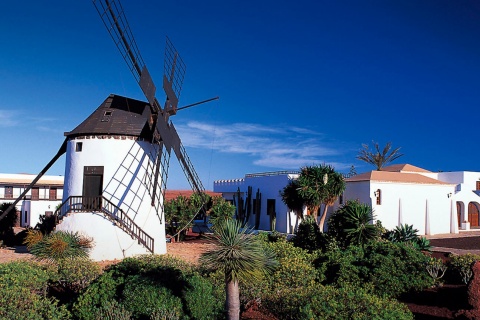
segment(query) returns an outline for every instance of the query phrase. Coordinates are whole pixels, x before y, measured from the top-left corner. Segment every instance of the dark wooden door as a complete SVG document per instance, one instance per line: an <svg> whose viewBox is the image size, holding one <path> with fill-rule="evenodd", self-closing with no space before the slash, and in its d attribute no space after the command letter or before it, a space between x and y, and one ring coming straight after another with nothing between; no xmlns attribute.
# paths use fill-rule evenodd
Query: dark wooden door
<svg viewBox="0 0 480 320"><path fill-rule="evenodd" d="M91 210L99 210L101 207L101 199L103 187L103 167L85 167L84 169L83 192L82 196L83 200L84 209Z"/></svg>
<svg viewBox="0 0 480 320"><path fill-rule="evenodd" d="M476 204L471 202L468 207L468 213L470 225L470 227L478 227L479 225L479 212L478 208Z"/></svg>
<svg viewBox="0 0 480 320"><path fill-rule="evenodd" d="M461 206L459 202L457 202L456 205L457 214L458 222L458 226L460 229L462 221L461 220Z"/></svg>

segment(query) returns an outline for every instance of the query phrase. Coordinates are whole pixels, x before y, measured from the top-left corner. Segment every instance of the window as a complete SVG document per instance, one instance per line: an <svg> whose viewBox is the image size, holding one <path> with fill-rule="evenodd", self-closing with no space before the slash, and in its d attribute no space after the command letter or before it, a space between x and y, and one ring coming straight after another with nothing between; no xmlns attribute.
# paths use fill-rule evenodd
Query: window
<svg viewBox="0 0 480 320"><path fill-rule="evenodd" d="M49 191L49 200L57 200L57 188L51 187Z"/></svg>
<svg viewBox="0 0 480 320"><path fill-rule="evenodd" d="M39 198L39 188L37 187L33 187L31 191L31 199L34 200L38 200Z"/></svg>
<svg viewBox="0 0 480 320"><path fill-rule="evenodd" d="M476 190L480 190L480 181L476 181Z"/></svg>
<svg viewBox="0 0 480 320"><path fill-rule="evenodd" d="M5 186L5 192L4 197L7 198L11 198L9 199L13 198L13 186Z"/></svg>
<svg viewBox="0 0 480 320"><path fill-rule="evenodd" d="M374 193L376 197L376 203L377 205L381 205L381 191L379 188L376 192L375 190L375 193Z"/></svg>
<svg viewBox="0 0 480 320"><path fill-rule="evenodd" d="M24 224L27 224L28 222L28 211L24 211Z"/></svg>
<svg viewBox="0 0 480 320"><path fill-rule="evenodd" d="M340 205L343 204L344 198L344 194L342 193L339 197L339 203Z"/></svg>
<svg viewBox="0 0 480 320"><path fill-rule="evenodd" d="M75 151L78 152L82 152L83 146L83 142L78 142L76 143L76 147Z"/></svg>

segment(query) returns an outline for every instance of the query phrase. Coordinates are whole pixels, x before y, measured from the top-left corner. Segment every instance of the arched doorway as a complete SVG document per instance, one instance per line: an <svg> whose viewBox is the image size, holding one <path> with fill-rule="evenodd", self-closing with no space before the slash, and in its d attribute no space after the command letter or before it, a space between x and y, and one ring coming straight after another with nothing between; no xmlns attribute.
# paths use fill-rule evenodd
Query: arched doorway
<svg viewBox="0 0 480 320"><path fill-rule="evenodd" d="M457 217L458 221L458 228L462 227L461 226L462 221L461 216L461 204L460 202L456 202Z"/></svg>
<svg viewBox="0 0 480 320"><path fill-rule="evenodd" d="M471 228L472 227L478 227L479 225L479 211L478 206L476 203L472 202L470 202L468 206L468 216Z"/></svg>

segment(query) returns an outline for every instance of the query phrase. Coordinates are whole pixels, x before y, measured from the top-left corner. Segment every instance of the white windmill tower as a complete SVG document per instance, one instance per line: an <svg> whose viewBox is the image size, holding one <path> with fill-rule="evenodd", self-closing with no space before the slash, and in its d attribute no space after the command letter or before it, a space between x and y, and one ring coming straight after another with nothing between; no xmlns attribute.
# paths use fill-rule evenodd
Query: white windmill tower
<svg viewBox="0 0 480 320"><path fill-rule="evenodd" d="M66 153L66 165L63 203L57 213L61 221L56 230L79 231L94 239L95 244L90 257L95 260L119 259L141 253L166 253L165 227L163 213L163 205L170 155L173 150L193 190L201 194L204 188L189 159L174 126L169 120L169 115L175 115L178 109L178 101L186 67L170 41L166 41L163 82L166 99L163 109L155 96L156 88L139 52L120 3L114 0L93 0L94 5L132 73L145 95L148 103L112 94L86 119L72 131L65 133L66 138L59 151L11 207L19 201L60 156ZM219 98L212 98L192 105L210 101ZM1 220L9 211L5 211L0 217Z"/></svg>

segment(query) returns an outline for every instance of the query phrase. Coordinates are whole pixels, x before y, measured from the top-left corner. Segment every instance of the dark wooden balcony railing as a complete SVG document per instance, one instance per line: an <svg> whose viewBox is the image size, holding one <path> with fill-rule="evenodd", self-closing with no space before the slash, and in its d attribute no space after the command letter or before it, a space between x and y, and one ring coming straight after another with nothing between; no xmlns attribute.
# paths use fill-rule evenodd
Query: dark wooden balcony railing
<svg viewBox="0 0 480 320"><path fill-rule="evenodd" d="M154 239L146 233L120 208L107 199L102 196L96 197L70 196L60 206L55 213L60 220L69 213L88 212L101 212L110 220L114 222L119 227L133 237L153 254L154 250Z"/></svg>

